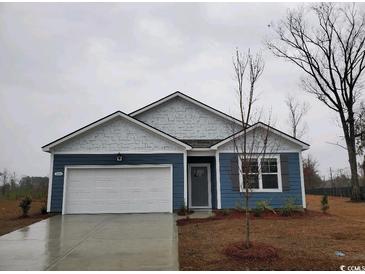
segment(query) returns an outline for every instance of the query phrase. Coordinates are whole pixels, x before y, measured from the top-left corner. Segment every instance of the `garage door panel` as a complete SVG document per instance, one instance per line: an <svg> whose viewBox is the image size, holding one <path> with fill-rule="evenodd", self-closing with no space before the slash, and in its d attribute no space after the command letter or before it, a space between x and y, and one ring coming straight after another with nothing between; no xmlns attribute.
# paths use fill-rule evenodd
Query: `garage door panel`
<svg viewBox="0 0 365 274"><path fill-rule="evenodd" d="M166 167L156 166L157 167L99 168L70 168L67 172L67 179L65 193L65 213L131 213L154 212L172 212L172 184L171 171L170 167Z"/></svg>

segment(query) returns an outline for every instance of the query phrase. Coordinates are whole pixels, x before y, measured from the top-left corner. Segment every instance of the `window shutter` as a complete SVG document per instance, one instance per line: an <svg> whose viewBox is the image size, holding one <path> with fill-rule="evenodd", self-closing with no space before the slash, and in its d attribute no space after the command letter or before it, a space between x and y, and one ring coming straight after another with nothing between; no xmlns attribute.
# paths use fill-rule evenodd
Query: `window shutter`
<svg viewBox="0 0 365 274"><path fill-rule="evenodd" d="M288 160L288 156L284 154L281 154L280 157L281 171L282 187L283 191L289 191L290 189L289 175Z"/></svg>
<svg viewBox="0 0 365 274"><path fill-rule="evenodd" d="M235 191L240 191L239 174L238 157L235 155L231 160L231 173L232 190Z"/></svg>

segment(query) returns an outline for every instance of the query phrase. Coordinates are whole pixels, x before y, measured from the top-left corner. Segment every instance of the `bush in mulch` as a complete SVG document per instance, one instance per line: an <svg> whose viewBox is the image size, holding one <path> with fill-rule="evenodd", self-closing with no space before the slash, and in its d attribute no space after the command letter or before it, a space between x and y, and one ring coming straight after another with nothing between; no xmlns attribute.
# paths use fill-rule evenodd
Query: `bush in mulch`
<svg viewBox="0 0 365 274"><path fill-rule="evenodd" d="M190 209L185 205L184 205L177 211L177 215L180 216L186 216L194 213L194 211Z"/></svg>
<svg viewBox="0 0 365 274"><path fill-rule="evenodd" d="M22 218L28 217L28 213L31 207L32 202L32 198L29 196L27 196L23 198L20 202L18 206L21 208L22 212Z"/></svg>
<svg viewBox="0 0 365 274"><path fill-rule="evenodd" d="M212 221L216 221L230 219L240 219L244 217L246 213L236 210L232 210L228 213L220 210L214 211L215 215L207 218L188 218L180 219L176 222L178 226L182 226L190 224L204 223ZM290 215L275 214L275 213L268 211L260 214L260 216L255 216L252 212L250 215L250 219L286 219L320 217L329 217L332 215L328 214L324 215L320 212L313 211L309 210L298 210L290 213Z"/></svg>
<svg viewBox="0 0 365 274"><path fill-rule="evenodd" d="M249 249L248 247L247 249L244 242L237 242L239 243L234 243L229 246L223 250L224 254L228 256L236 259L255 260L270 260L278 258L278 249L270 245L265 244L261 243L252 242L251 241Z"/></svg>

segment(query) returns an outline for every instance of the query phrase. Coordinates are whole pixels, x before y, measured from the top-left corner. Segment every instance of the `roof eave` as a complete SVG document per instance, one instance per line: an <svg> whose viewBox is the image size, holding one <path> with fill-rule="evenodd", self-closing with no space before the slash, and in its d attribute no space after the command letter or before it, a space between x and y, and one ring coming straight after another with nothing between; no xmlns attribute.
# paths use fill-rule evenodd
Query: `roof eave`
<svg viewBox="0 0 365 274"><path fill-rule="evenodd" d="M232 116L229 115L212 107L193 98L181 92L177 91L173 93L149 104L128 114L133 117L157 106L163 103L176 97L180 97L185 99L192 103L200 106L204 108L209 111L213 112L221 117L231 121L241 126L241 121L240 121Z"/></svg>
<svg viewBox="0 0 365 274"><path fill-rule="evenodd" d="M117 111L100 119L66 135L54 141L49 143L42 147L43 152L50 152L50 149L86 131L90 130L90 129L106 122L116 117L120 116L137 124L148 129L149 130L183 147L187 150L189 150L193 148L189 145L170 135L147 124L121 111Z"/></svg>
<svg viewBox="0 0 365 274"><path fill-rule="evenodd" d="M302 151L308 150L310 147L310 145L291 136L277 129L265 124L261 122L257 122L246 129L246 133L250 131L259 126L266 127L275 132L280 136L281 135L288 139L294 143L300 146ZM231 141L235 138L239 137L244 134L244 130L242 130L238 132L215 144L210 147L212 149L217 149L221 146Z"/></svg>

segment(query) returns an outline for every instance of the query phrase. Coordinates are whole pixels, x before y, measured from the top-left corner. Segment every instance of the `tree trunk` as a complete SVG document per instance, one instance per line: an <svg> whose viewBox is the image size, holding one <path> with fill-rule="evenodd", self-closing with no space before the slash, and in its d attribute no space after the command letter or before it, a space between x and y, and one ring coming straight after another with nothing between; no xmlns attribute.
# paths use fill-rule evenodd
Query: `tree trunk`
<svg viewBox="0 0 365 274"><path fill-rule="evenodd" d="M363 155L363 164L362 162L363 176L362 181L364 184L365 178L365 155Z"/></svg>
<svg viewBox="0 0 365 274"><path fill-rule="evenodd" d="M357 167L357 163L355 147L355 141L349 140L347 145L349 161L351 173L351 200L354 201L358 201L362 199L358 178Z"/></svg>
<svg viewBox="0 0 365 274"><path fill-rule="evenodd" d="M247 184L248 186L248 181L246 181L246 191L245 208L246 208L245 211L246 218L245 216L246 222L246 238L245 245L247 249L250 248L250 226L249 217L248 200L249 200L248 195L248 189Z"/></svg>

